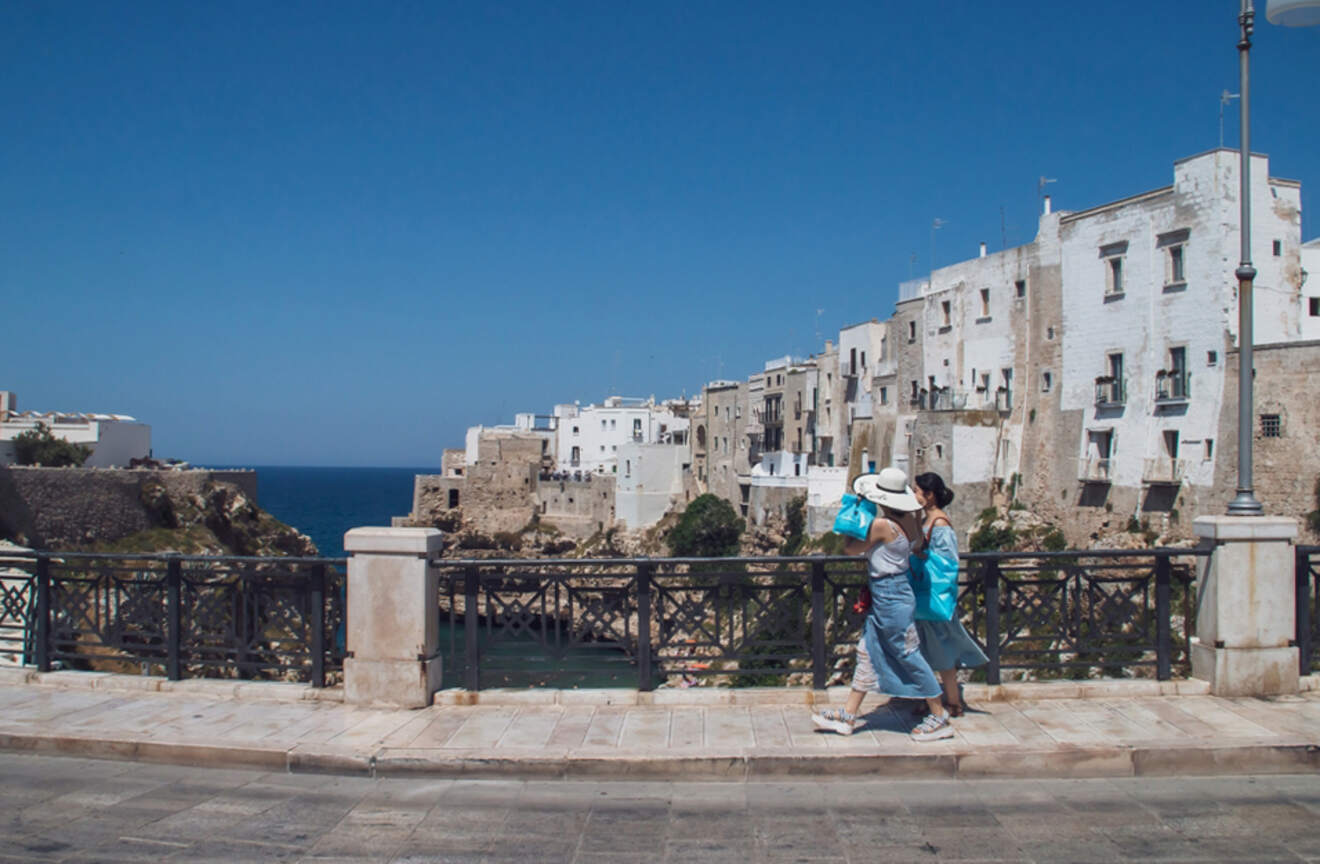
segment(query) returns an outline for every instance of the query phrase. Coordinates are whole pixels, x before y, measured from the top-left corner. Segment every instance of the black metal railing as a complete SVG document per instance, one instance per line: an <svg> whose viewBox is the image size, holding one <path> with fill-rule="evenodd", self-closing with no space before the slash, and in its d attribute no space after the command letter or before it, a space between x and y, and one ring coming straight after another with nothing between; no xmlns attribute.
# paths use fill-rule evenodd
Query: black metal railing
<svg viewBox="0 0 1320 864"><path fill-rule="evenodd" d="M808 557L684 559L433 560L440 577L440 638L446 687L635 686L648 691L663 682L683 686L711 676L732 686L798 684L819 687L846 682L865 615L852 608L867 575L858 557ZM990 657L985 680L999 684L1006 669L1043 677L1131 676L1143 673L1164 680L1189 669L1195 556L1210 554L1203 550L1161 549L1136 551L1071 551L1048 553L981 553L963 556L959 616Z"/></svg>
<svg viewBox="0 0 1320 864"><path fill-rule="evenodd" d="M1299 650L1300 675L1310 675L1313 671L1320 672L1320 653L1315 649L1320 642L1320 546L1296 546L1295 551L1295 593L1296 643Z"/></svg>
<svg viewBox="0 0 1320 864"><path fill-rule="evenodd" d="M3 604L0 608L0 635L24 634L24 660L44 672L56 668L162 674L173 680L189 677L224 677L307 681L320 687L342 670L345 559L69 553L42 553L5 559Z"/></svg>

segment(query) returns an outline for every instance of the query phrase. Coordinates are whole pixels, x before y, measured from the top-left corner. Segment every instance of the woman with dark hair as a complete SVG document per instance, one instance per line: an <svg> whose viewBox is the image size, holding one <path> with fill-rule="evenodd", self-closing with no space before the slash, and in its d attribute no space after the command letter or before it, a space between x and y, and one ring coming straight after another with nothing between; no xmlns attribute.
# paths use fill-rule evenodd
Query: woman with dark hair
<svg viewBox="0 0 1320 864"><path fill-rule="evenodd" d="M816 727L849 736L860 724L858 714L865 695L872 692L900 698L924 700L930 712L910 733L915 741L932 741L952 737L954 731L940 701L941 686L921 653L919 636L914 618L916 602L908 577L910 551L921 548L921 506L901 469L889 467L874 475L863 475L854 481L853 492L877 505L878 511L865 540L850 539L845 547L846 554L866 556L871 604L857 648L855 669L848 700L842 709L824 709L812 714Z"/></svg>
<svg viewBox="0 0 1320 864"><path fill-rule="evenodd" d="M948 621L916 620L921 640L921 652L940 679L944 692L944 701L953 717L963 716L964 709L957 677L958 668L985 665L989 659L967 632L955 612L953 619ZM924 555L932 553L958 561L957 536L944 509L953 501L954 495L937 473L924 473L914 477L914 494L923 508L925 548L916 554Z"/></svg>

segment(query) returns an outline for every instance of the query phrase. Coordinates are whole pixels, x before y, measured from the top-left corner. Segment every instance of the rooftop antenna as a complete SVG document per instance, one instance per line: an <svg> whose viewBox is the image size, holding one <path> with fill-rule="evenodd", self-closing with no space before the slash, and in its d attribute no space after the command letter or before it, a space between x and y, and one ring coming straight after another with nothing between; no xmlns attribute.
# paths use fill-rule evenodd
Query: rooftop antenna
<svg viewBox="0 0 1320 864"><path fill-rule="evenodd" d="M936 248L935 239L935 232L940 228L947 224L947 220L937 217L933 219L931 227L931 264L930 268L932 272L936 269L935 258L935 252Z"/></svg>
<svg viewBox="0 0 1320 864"><path fill-rule="evenodd" d="M1038 181L1038 200L1044 193L1047 184L1059 182L1056 178L1049 178L1041 174Z"/></svg>
<svg viewBox="0 0 1320 864"><path fill-rule="evenodd" d="M1220 93L1219 104L1219 147L1223 149L1224 143L1224 110L1230 101L1240 98L1240 94L1234 93L1230 93L1226 88Z"/></svg>

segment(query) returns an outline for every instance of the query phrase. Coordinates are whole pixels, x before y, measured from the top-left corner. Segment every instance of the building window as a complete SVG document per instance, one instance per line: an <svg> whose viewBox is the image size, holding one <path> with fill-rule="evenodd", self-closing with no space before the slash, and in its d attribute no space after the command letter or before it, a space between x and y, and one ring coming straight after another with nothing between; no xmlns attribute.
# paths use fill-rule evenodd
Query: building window
<svg viewBox="0 0 1320 864"><path fill-rule="evenodd" d="M911 380L911 401L915 403L919 398L919 382L916 380Z"/></svg>
<svg viewBox="0 0 1320 864"><path fill-rule="evenodd" d="M1261 437L1270 438L1276 438L1281 437L1281 415L1277 414L1262 414L1260 417L1260 431Z"/></svg>
<svg viewBox="0 0 1320 864"><path fill-rule="evenodd" d="M1016 297L1020 299L1025 298L1026 294L1027 284L1025 280L1017 280L1015 283L1015 289Z"/></svg>
<svg viewBox="0 0 1320 864"><path fill-rule="evenodd" d="M942 459L943 455L943 449L942 444L937 443L935 446L936 456L937 459Z"/></svg>
<svg viewBox="0 0 1320 864"><path fill-rule="evenodd" d="M1168 276L1166 284L1176 284L1185 282L1184 270L1183 249L1183 245L1172 245L1168 247Z"/></svg>
<svg viewBox="0 0 1320 864"><path fill-rule="evenodd" d="M1281 257L1282 253L1282 246L1281 241L1276 239L1277 240L1273 240L1272 246L1273 256L1276 257Z"/></svg>
<svg viewBox="0 0 1320 864"><path fill-rule="evenodd" d="M910 321L908 324L908 342L915 342L916 330L916 325L915 321Z"/></svg>
<svg viewBox="0 0 1320 864"><path fill-rule="evenodd" d="M1214 453L1214 440L1208 438L1204 440L1203 444L1204 460L1212 460Z"/></svg>
<svg viewBox="0 0 1320 864"><path fill-rule="evenodd" d="M1123 294L1123 260L1121 256L1115 256L1107 259L1105 296L1117 296Z"/></svg>
<svg viewBox="0 0 1320 864"><path fill-rule="evenodd" d="M1207 365L1211 366L1215 366L1217 363L1217 351L1211 350L1207 352Z"/></svg>
<svg viewBox="0 0 1320 864"><path fill-rule="evenodd" d="M989 289L980 289L981 309L981 313L982 317L987 317L990 315L989 298L990 293Z"/></svg>
<svg viewBox="0 0 1320 864"><path fill-rule="evenodd" d="M1320 317L1320 297L1308 297L1309 307L1309 313L1310 317Z"/></svg>
<svg viewBox="0 0 1320 864"><path fill-rule="evenodd" d="M610 428L611 430L615 430L617 428L615 419L611 419L610 422Z"/></svg>
<svg viewBox="0 0 1320 864"><path fill-rule="evenodd" d="M631 477L631 460L625 460L625 477Z"/></svg>
<svg viewBox="0 0 1320 864"><path fill-rule="evenodd" d="M1052 387L1052 374L1049 370L1042 373L1042 392L1049 393Z"/></svg>
<svg viewBox="0 0 1320 864"><path fill-rule="evenodd" d="M601 453L605 453L605 446L603 445L599 445L599 449Z"/></svg>
<svg viewBox="0 0 1320 864"><path fill-rule="evenodd" d="M879 388L879 400L882 405L888 404L888 400L887 387L883 386Z"/></svg>
<svg viewBox="0 0 1320 864"><path fill-rule="evenodd" d="M860 364L863 371L865 370L866 366L866 354L863 350L860 354Z"/></svg>
<svg viewBox="0 0 1320 864"><path fill-rule="evenodd" d="M951 302L946 300L941 302L942 320L942 326L947 327L951 325Z"/></svg>
<svg viewBox="0 0 1320 864"><path fill-rule="evenodd" d="M1053 326L1047 328L1047 340L1053 340L1055 335L1055 330Z"/></svg>
<svg viewBox="0 0 1320 864"><path fill-rule="evenodd" d="M579 434L579 427L575 425L575 426L572 427L572 434L576 435Z"/></svg>
<svg viewBox="0 0 1320 864"><path fill-rule="evenodd" d="M450 510L459 506L460 498L460 491L457 489L450 489L448 492L448 502Z"/></svg>

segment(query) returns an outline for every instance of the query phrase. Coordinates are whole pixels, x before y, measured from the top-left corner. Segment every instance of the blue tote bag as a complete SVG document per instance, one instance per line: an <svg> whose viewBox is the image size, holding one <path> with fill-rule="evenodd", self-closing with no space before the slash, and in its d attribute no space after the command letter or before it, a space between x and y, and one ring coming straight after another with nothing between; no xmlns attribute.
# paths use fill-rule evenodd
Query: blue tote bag
<svg viewBox="0 0 1320 864"><path fill-rule="evenodd" d="M871 525L878 511L876 505L870 501L851 494L843 494L842 499L842 506L836 517L832 531L861 540L867 539Z"/></svg>
<svg viewBox="0 0 1320 864"><path fill-rule="evenodd" d="M916 600L915 618L919 620L938 621L951 621L957 608L958 584L958 561L931 552L925 559L915 555L910 556L909 578Z"/></svg>

